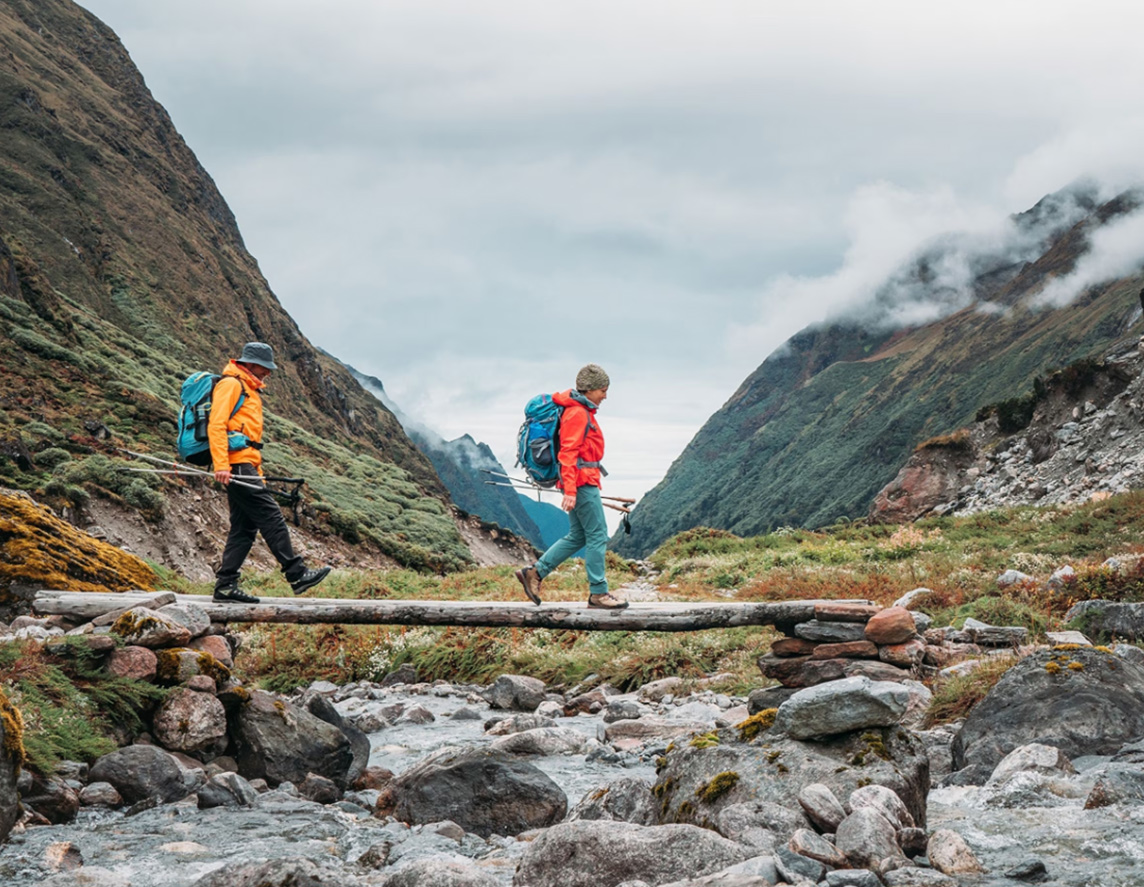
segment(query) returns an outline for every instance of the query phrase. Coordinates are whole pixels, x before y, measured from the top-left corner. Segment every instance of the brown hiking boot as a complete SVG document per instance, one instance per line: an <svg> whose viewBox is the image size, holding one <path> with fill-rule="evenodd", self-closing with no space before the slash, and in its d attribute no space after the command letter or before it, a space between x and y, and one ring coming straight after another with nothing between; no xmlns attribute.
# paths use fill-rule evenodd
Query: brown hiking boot
<svg viewBox="0 0 1144 887"><path fill-rule="evenodd" d="M541 580L535 567L526 567L515 572L515 576L520 582L527 597L535 604L539 606L542 602L540 595L541 585Z"/></svg>
<svg viewBox="0 0 1144 887"><path fill-rule="evenodd" d="M597 608L618 610L627 608L629 604L626 600L620 599L608 593L600 595L594 594L590 594L587 604L589 608Z"/></svg>

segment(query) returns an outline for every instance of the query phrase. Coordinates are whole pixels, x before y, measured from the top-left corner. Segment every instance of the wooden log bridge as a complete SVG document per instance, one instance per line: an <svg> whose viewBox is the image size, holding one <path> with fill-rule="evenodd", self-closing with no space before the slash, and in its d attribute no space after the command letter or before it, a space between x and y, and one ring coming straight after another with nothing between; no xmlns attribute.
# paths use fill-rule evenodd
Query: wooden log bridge
<svg viewBox="0 0 1144 887"><path fill-rule="evenodd" d="M546 602L539 607L529 602L337 599L264 597L258 604L219 603L206 596L135 592L111 593L70 592L45 590L36 593L32 609L41 616L59 615L76 622L85 622L136 606L154 606L162 594L163 600L194 605L204 610L215 623L364 624L391 625L542 628L596 631L641 631L676 632L747 626L792 625L824 616L834 621L866 621L876 608L866 601L802 601L761 603L745 602L692 603L686 602L636 602L619 612L587 607L584 603Z"/></svg>

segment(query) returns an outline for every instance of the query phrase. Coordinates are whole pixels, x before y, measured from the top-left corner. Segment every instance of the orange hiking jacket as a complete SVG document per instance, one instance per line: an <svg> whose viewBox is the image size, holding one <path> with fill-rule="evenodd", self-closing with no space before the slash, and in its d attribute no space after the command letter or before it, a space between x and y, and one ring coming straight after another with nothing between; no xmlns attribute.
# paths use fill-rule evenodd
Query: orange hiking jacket
<svg viewBox="0 0 1144 887"><path fill-rule="evenodd" d="M560 443L558 459L561 465L559 489L573 495L578 487L585 486L601 487L601 477L607 473L600 467L586 467L582 463L598 463L603 459L605 444L602 431L595 416L597 407L573 389L553 394L553 402L564 408L559 429Z"/></svg>
<svg viewBox="0 0 1144 887"><path fill-rule="evenodd" d="M223 378L216 384L213 395L208 431L211 455L214 471L227 470L231 464L250 463L261 472L261 451L250 447L229 451L227 432L238 431L254 442L261 442L263 430L263 418L262 403L259 391L264 385L232 359L222 371ZM246 397L234 416L230 415L243 391L244 386Z"/></svg>

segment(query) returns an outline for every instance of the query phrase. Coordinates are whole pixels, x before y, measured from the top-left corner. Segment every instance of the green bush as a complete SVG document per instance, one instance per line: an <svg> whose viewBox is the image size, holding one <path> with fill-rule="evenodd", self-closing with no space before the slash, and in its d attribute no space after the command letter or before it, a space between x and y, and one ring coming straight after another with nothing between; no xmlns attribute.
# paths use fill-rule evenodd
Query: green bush
<svg viewBox="0 0 1144 887"><path fill-rule="evenodd" d="M66 450L56 447L51 447L35 455L35 461L38 467L45 469L52 469L66 462L71 461L72 455Z"/></svg>

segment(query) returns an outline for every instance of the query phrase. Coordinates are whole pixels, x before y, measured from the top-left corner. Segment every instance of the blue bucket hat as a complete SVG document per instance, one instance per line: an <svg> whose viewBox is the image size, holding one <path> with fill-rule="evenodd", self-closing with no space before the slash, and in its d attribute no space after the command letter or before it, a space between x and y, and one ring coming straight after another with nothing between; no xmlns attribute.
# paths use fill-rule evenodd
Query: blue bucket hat
<svg viewBox="0 0 1144 887"><path fill-rule="evenodd" d="M260 342L250 342L245 344L237 362L259 365L270 370L278 370L277 366L274 362L271 346Z"/></svg>

